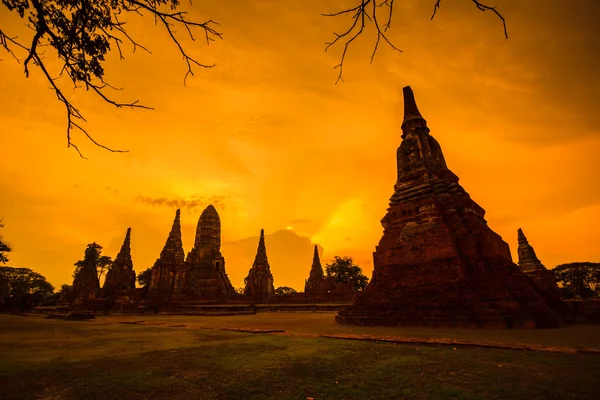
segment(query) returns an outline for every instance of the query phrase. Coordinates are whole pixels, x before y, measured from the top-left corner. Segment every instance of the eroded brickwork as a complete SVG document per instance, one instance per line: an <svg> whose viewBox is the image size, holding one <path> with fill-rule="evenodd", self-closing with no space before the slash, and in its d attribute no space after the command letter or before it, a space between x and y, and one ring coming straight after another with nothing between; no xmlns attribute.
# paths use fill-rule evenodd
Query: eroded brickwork
<svg viewBox="0 0 600 400"><path fill-rule="evenodd" d="M264 235L264 230L261 229L261 232L256 256L245 282L244 295L254 298L258 301L264 301L274 294L274 287L273 278L268 261L266 250Z"/></svg>
<svg viewBox="0 0 600 400"><path fill-rule="evenodd" d="M402 141L397 153L398 177L386 216L382 220L384 233L374 254L374 276L365 291L360 294L354 304L336 317L336 322L345 324L423 326L517 328L554 327L562 326L565 322L549 306L546 300L512 261L508 244L488 227L484 218L485 212L459 184L459 178L448 169L440 146L429 130L417 107L411 87L404 87L404 113Z"/></svg>

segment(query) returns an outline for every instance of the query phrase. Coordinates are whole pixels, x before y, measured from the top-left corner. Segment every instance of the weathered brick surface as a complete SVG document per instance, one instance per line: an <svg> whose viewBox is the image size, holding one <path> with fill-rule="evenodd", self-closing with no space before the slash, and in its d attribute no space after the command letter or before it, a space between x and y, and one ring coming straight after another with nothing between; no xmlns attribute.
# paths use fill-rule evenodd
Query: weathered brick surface
<svg viewBox="0 0 600 400"><path fill-rule="evenodd" d="M273 278L267 256L264 235L264 230L261 229L261 232L256 256L245 282L244 295L256 299L256 301L261 302L266 300L270 297L274 295L274 287Z"/></svg>
<svg viewBox="0 0 600 400"><path fill-rule="evenodd" d="M130 243L131 228L128 228L125 239L119 252L114 260L112 265L106 275L103 287L103 296L112 298L119 295L119 291L135 289L136 275L133 266Z"/></svg>
<svg viewBox="0 0 600 400"><path fill-rule="evenodd" d="M318 251L317 245L315 245L312 265L309 274L309 278L306 280L304 292L308 294L316 293L323 290L323 286L325 281L325 277L324 273L319 256Z"/></svg>
<svg viewBox="0 0 600 400"><path fill-rule="evenodd" d="M561 293L552 272L545 267L537 257L533 248L529 243L521 228L518 228L518 247L517 251L518 255L518 264L522 272L529 276L530 278L539 289L554 298L560 300Z"/></svg>
<svg viewBox="0 0 600 400"><path fill-rule="evenodd" d="M235 291L225 271L225 260L220 251L221 237L221 227L219 215L213 205L209 205L202 213L198 222L195 240L193 249L189 252L186 261L186 272L185 287L182 292L187 295L215 298L220 295L234 295Z"/></svg>
<svg viewBox="0 0 600 400"><path fill-rule="evenodd" d="M167 239L160 256L152 267L152 273L148 296L151 298L167 298L179 291L185 278L185 265L184 260L185 256L182 243L180 216L180 210L178 209L170 232Z"/></svg>
<svg viewBox="0 0 600 400"><path fill-rule="evenodd" d="M360 294L354 304L336 317L336 322L345 324L378 325L513 328L558 327L565 323L550 307L544 297L512 261L508 244L488 227L484 218L485 212L458 183L458 177L447 168L439 143L430 135L426 122L420 114L410 88L404 90L405 104L405 117L402 127L402 142L397 153L398 177L387 214L382 221L384 233L374 254L374 271L372 280L364 292Z"/></svg>

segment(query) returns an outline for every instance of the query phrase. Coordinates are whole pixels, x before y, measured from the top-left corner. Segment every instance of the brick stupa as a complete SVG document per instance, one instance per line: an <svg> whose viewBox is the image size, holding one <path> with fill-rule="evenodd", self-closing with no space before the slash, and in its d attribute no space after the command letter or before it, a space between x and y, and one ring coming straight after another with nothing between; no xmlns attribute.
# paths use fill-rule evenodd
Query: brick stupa
<svg viewBox="0 0 600 400"><path fill-rule="evenodd" d="M490 328L547 328L564 326L564 320L550 308L546 300L512 260L509 247L502 238L488 227L484 216L485 212L458 183L459 178L448 169L439 143L431 136L425 120L419 113L411 87L404 87L404 120L402 124L402 142L397 151L397 164L398 176L386 215L382 220L384 232L374 254L374 268L372 280L352 305L335 316L338 323L360 325L447 327Z"/></svg>
<svg viewBox="0 0 600 400"><path fill-rule="evenodd" d="M538 288L543 293L551 298L555 302L561 302L561 293L556 281L552 272L545 267L537 257L535 251L528 241L521 228L518 228L518 247L517 251L518 255L518 264L524 274L526 274Z"/></svg>
<svg viewBox="0 0 600 400"><path fill-rule="evenodd" d="M252 297L258 301L265 300L274 294L274 282L267 256L263 229L261 229L260 238L255 259L252 266L249 271L248 275L245 280L244 295Z"/></svg>
<svg viewBox="0 0 600 400"><path fill-rule="evenodd" d="M322 291L324 287L325 279L324 272L321 263L318 251L317 245L314 245L314 251L313 260L309 276L305 283L305 287L304 292L308 294L313 294Z"/></svg>
<svg viewBox="0 0 600 400"><path fill-rule="evenodd" d="M99 296L100 289L99 278L97 272L97 262L100 256L98 246L95 242L86 247L83 260L75 264L78 268L73 280L73 290L72 290L74 302L77 305L83 304Z"/></svg>
<svg viewBox="0 0 600 400"><path fill-rule="evenodd" d="M113 262L111 267L106 275L103 287L103 295L106 297L113 297L123 290L135 289L136 275L133 266L131 254L131 247L130 242L131 228L128 227L124 241L119 252Z"/></svg>
<svg viewBox="0 0 600 400"><path fill-rule="evenodd" d="M157 296L166 297L170 296L178 291L183 287L183 281L185 278L185 265L184 260L185 256L182 243L182 239L180 217L180 210L178 209L170 232L167 239L160 256L154 264L152 268L151 280L148 294L150 297Z"/></svg>
<svg viewBox="0 0 600 400"><path fill-rule="evenodd" d="M186 262L186 283L184 291L186 295L209 297L215 297L219 295L234 295L235 291L225 271L225 260L220 251L221 239L221 227L219 215L213 205L209 205L202 213L199 219L196 232L194 247L188 254Z"/></svg>

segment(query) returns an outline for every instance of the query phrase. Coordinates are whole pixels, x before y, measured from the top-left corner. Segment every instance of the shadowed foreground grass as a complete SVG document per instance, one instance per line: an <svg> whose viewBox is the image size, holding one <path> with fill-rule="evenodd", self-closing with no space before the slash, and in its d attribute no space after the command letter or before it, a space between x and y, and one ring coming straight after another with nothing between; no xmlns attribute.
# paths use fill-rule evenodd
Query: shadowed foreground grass
<svg viewBox="0 0 600 400"><path fill-rule="evenodd" d="M145 321L151 323L165 323L171 325L183 324L190 328L208 328L279 329L289 333L306 334L347 334L381 336L397 336L415 338L440 338L473 341L486 341L506 343L518 343L553 346L600 348L600 325L586 325L570 326L564 329L516 329L494 330L466 329L375 327L347 326L337 324L333 321L337 312L262 312L255 315L223 316L185 316L167 315L137 316L129 315L105 317L100 315L97 322L138 321Z"/></svg>
<svg viewBox="0 0 600 400"><path fill-rule="evenodd" d="M0 315L0 399L25 399L69 400L130 399L307 399L428 399L596 399L599 390L600 358L596 355L572 355L473 348L421 347L319 338L289 337L213 330L115 324L97 321L77 322Z"/></svg>

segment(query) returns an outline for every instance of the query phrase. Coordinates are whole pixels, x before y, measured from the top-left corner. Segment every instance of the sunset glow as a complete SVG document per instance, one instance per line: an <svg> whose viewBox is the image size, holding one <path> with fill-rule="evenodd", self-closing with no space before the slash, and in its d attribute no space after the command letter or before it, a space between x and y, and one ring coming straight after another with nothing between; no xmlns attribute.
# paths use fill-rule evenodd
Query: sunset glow
<svg viewBox="0 0 600 400"><path fill-rule="evenodd" d="M350 47L344 66L344 82L335 85L341 47L324 52L324 44L347 25L349 20L325 18L319 14L344 8L349 2L240 0L185 3L192 19L218 21L225 40L210 44L188 41L181 31L181 41L200 61L217 64L213 69L197 68L184 87L185 64L164 30L138 18L129 19L130 34L151 49L152 54L127 51L122 61L113 53L106 64L106 80L124 90L109 93L120 101L138 100L156 110L117 109L82 89L72 91L66 78L59 82L88 121L85 127L100 143L129 152L112 154L93 145L77 132L73 139L89 160L66 148L66 115L37 68L25 79L23 67L6 54L0 56L0 212L5 226L0 232L13 247L8 266L30 268L44 275L55 286L72 282L73 263L82 258L87 243L98 242L109 257L116 255L130 226L134 268L138 273L153 265L162 249L177 208L181 209L184 252L190 251L200 212L211 203L221 218L222 251L233 287L241 287L254 258L261 228L265 230L265 243L275 284L302 290L311 266L314 244L321 246L323 265L335 256L350 256L371 276L373 252L382 234L381 224L396 178L396 150L401 141L402 87L410 85L433 136L440 142L447 164L473 199L485 209L489 226L509 244L516 261L517 229L522 227L542 263L548 268L573 261L600 261L600 112L600 78L597 71L600 4L596 1L496 0L507 21L509 40L504 39L501 22L490 13L482 13L468 2L447 2L431 22L432 3L406 0L399 4L389 36L402 53L381 44L373 63L369 63L376 37L370 29ZM3 28L13 36L29 37L28 27L3 7L0 12Z"/></svg>

